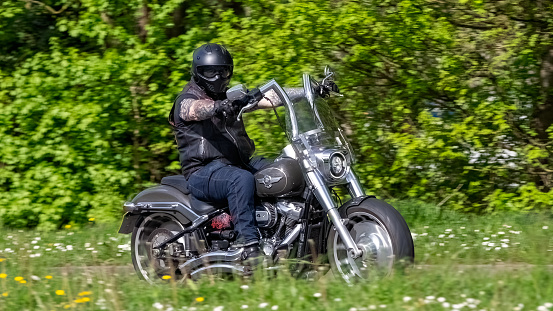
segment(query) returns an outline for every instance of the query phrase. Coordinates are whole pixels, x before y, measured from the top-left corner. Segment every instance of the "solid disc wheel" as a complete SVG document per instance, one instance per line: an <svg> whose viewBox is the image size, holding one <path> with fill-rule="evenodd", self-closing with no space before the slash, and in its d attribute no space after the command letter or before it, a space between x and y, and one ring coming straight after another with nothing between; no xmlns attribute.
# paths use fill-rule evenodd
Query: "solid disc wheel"
<svg viewBox="0 0 553 311"><path fill-rule="evenodd" d="M329 262L334 273L341 276L347 283L357 279L373 279L389 275L392 271L395 262L402 260L412 261L414 257L414 248L410 231L402 216L390 205L382 201L372 198L367 198L358 206L351 206L346 213L349 221L346 226L358 248L364 252L362 256L354 259L350 257L342 240L334 228L330 229L327 246Z"/></svg>
<svg viewBox="0 0 553 311"><path fill-rule="evenodd" d="M183 229L181 224L169 215L157 214L149 216L137 227L133 231L131 239L131 245L132 259L135 270L140 277L152 284L164 280L173 279L178 282L184 279L184 275L177 268L179 263L176 259L166 258L166 256L157 254L153 247L167 240Z"/></svg>

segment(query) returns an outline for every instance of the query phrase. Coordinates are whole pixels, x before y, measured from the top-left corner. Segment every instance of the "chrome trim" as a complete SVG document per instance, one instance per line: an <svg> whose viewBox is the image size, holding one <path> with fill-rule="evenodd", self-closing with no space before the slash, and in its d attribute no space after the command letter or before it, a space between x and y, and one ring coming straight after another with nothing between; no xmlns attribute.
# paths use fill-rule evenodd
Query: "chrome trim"
<svg viewBox="0 0 553 311"><path fill-rule="evenodd" d="M301 228L301 224L297 224L292 231L279 245L283 245L292 243L298 236L300 232Z"/></svg>
<svg viewBox="0 0 553 311"><path fill-rule="evenodd" d="M346 179L348 183L347 187L349 191L352 198L357 197L364 196L365 194L361 184L358 179L354 172L351 169L346 176Z"/></svg>
<svg viewBox="0 0 553 311"><path fill-rule="evenodd" d="M343 150L337 149L326 149L319 152L315 152L315 156L317 160L317 168L328 181L332 183L342 181L349 170L349 166L350 162L347 157ZM331 159L336 156L341 157L343 161L343 169L340 175L335 175L332 173L331 164L332 166Z"/></svg>
<svg viewBox="0 0 553 311"><path fill-rule="evenodd" d="M200 216L189 207L179 202L140 202L138 203L132 203L135 208L134 212L135 211L142 209L152 210L165 209L172 209L176 210L178 207L182 207L188 211L195 217L192 221L200 217Z"/></svg>
<svg viewBox="0 0 553 311"><path fill-rule="evenodd" d="M178 266L179 269L185 269L188 271L190 271L197 267L208 264L213 262L217 263L224 262L234 262L240 259L244 248L239 248L233 251L217 251L206 253L197 258L189 260L186 262Z"/></svg>
<svg viewBox="0 0 553 311"><path fill-rule="evenodd" d="M291 144L290 146L290 144L283 148L283 155L287 157L292 158L297 160L298 158L294 149Z"/></svg>
<svg viewBox="0 0 553 311"><path fill-rule="evenodd" d="M190 276L194 278L204 273L206 270L211 269L227 269L231 271L243 274L245 271L245 266L226 264L213 264L215 265L210 265L196 270L191 273Z"/></svg>
<svg viewBox="0 0 553 311"><path fill-rule="evenodd" d="M123 208L125 212L131 212L131 213L138 209L139 207L138 205L141 203L137 204L136 204L132 202L126 202L123 204Z"/></svg>
<svg viewBox="0 0 553 311"><path fill-rule="evenodd" d="M333 200L321 176L314 171L310 172L307 172L307 178L313 187L313 192L334 226L347 248L350 255L354 259L362 255L362 251L358 248L346 227L342 222L340 215L336 208Z"/></svg>

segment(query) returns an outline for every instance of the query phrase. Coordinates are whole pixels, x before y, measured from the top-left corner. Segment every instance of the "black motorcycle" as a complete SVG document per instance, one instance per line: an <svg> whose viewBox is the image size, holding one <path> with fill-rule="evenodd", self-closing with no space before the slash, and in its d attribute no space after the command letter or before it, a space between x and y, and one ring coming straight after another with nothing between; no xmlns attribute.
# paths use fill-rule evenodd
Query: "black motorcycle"
<svg viewBox="0 0 553 311"><path fill-rule="evenodd" d="M265 256L264 267L270 269L283 258L307 259L326 258L334 275L338 275L348 282L361 278L368 279L391 273L394 263L400 260L411 262L414 257L414 247L410 231L403 217L392 206L365 193L352 168L354 157L350 144L338 125L329 106L318 90L321 85L305 73L303 79L304 96L293 104L280 85L273 79L258 89L263 93L279 97L286 110L286 133L290 143L272 163L256 173L256 200L255 217L261 236L260 245ZM171 279L180 281L210 273L229 273L242 275L252 273L242 260L243 248L232 247L236 237L227 207L223 204L199 201L189 193L185 177L177 175L163 178L161 184L142 191L131 201L124 204L125 213L119 233L131 234L132 261L139 276L152 283L161 279ZM239 99L247 93L243 85L239 85L227 90L228 99ZM352 199L342 204L334 189L344 185ZM305 272L309 265L297 264L295 273ZM327 67L323 83L332 79L333 74ZM250 102L239 115L255 106L257 102Z"/></svg>

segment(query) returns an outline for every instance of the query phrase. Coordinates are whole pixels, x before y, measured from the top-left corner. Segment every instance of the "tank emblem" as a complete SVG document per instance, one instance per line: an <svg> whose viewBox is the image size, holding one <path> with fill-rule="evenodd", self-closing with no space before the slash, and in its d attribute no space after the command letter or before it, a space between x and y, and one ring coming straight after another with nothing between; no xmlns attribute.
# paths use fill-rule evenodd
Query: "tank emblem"
<svg viewBox="0 0 553 311"><path fill-rule="evenodd" d="M263 178L257 179L258 182L265 185L266 188L271 188L273 183L275 183L281 180L283 178L281 177L273 177L265 174Z"/></svg>

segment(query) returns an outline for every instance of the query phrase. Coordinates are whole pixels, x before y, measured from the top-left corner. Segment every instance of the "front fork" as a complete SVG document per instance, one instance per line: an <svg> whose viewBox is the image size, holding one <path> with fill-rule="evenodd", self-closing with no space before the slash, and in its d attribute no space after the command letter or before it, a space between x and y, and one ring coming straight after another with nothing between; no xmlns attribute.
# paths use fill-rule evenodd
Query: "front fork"
<svg viewBox="0 0 553 311"><path fill-rule="evenodd" d="M333 200L330 194L330 192L324 181L318 172L313 170L306 173L310 183L313 188L313 192L336 229L340 237L344 243L351 258L355 259L362 256L362 251L358 248L342 220ZM347 175L348 189L352 197L358 197L364 195L362 188L358 180L351 170Z"/></svg>

